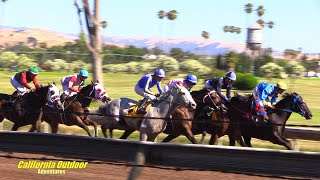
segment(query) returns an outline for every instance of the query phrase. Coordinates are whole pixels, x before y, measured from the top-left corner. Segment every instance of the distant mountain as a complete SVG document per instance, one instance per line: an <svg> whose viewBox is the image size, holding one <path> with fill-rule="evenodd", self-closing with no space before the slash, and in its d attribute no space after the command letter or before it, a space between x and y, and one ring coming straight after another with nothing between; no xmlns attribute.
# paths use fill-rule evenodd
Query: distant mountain
<svg viewBox="0 0 320 180"><path fill-rule="evenodd" d="M22 45L32 47L38 47L40 43L46 43L48 47L55 46L63 45L68 42L72 42L78 37L68 35L61 33L56 32L43 29L39 29L19 28L15 28L3 26L1 26L0 31L0 46L5 47L18 45Z"/></svg>
<svg viewBox="0 0 320 180"><path fill-rule="evenodd" d="M184 51L192 52L193 53L209 55L214 54L219 54L224 53L231 50L238 52L243 52L245 45L244 43L234 42L219 41L205 40L201 38L171 38L167 39L161 38L117 37L103 37L102 39L105 45L123 47L133 45L140 48L149 48L158 47L163 50L167 52L172 48L180 48ZM20 27L0 26L0 46L6 47L16 45L36 46L44 42L46 43L48 47L60 45L63 45L68 42L72 42L79 37L78 35L62 33L57 32L44 29L33 29L24 27Z"/></svg>
<svg viewBox="0 0 320 180"><path fill-rule="evenodd" d="M205 40L201 38L170 38L166 39L154 38L146 38L140 37L142 38L124 37L103 37L103 42L109 42L113 43L120 44L127 46L133 45L140 48L151 48L158 47L163 50L167 52L172 48L180 48L184 51L186 51L198 54L208 55L217 54L221 54L229 51L242 52L244 51L245 45L244 43L235 42L219 41Z"/></svg>

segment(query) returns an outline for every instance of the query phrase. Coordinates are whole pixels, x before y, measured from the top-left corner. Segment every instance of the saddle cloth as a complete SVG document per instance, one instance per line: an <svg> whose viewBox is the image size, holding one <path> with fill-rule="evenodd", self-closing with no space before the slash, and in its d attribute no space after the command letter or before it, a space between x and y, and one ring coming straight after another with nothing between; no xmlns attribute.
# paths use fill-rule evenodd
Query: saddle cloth
<svg viewBox="0 0 320 180"><path fill-rule="evenodd" d="M129 108L127 114L126 112L126 116L133 117L141 117L145 115L146 114L141 114L137 113L138 108L140 103L141 103L141 99L137 104L134 105ZM146 107L146 111L147 110L151 107L152 103L148 103Z"/></svg>

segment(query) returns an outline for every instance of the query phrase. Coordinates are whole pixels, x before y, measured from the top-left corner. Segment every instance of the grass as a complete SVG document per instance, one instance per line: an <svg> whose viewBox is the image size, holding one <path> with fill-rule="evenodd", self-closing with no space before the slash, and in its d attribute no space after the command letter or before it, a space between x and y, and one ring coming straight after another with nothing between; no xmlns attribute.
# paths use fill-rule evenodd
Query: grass
<svg viewBox="0 0 320 180"><path fill-rule="evenodd" d="M302 79L284 80L288 85L289 88L286 92L296 92L300 94L307 103L313 115L312 120L306 120L298 114L293 113L287 124L308 125L316 125L320 126L320 108L318 99L320 94L320 78L300 78ZM143 74L122 74L106 73L103 75L104 85L107 92L112 99L123 97L131 98L137 100L142 98L134 92L134 86ZM53 82L56 82L57 86L62 90L60 79L64 76L70 74L69 72L41 72L38 76L38 80L40 84L45 84ZM14 90L10 83L11 76L15 74L15 72L5 71L0 71L0 75L1 79L0 84L0 93L6 93L11 94ZM319 142L299 140L300 146L300 150L305 151L315 151L320 152L319 146ZM85 131L75 126L67 127L62 125L59 129L59 133L81 135L86 135ZM274 145L266 141L254 140L252 144L256 147L260 147L276 149L284 149L282 146ZM180 143L191 143L184 137L180 137L171 142ZM5 120L3 124L5 130L9 130L12 126L11 122ZM204 84L204 80L200 79L198 84L194 88L194 90L198 90L202 88ZM263 81L276 84L277 79L266 79L260 78L259 82ZM101 104L98 100L91 104L90 109L96 109ZM139 135L137 132L130 136L130 140L137 140ZM227 136L224 136L221 141L224 146L228 144ZM116 138L120 137L122 131L116 131L114 136ZM163 85L170 79L178 77L166 77L163 81ZM241 94L248 93L252 93L252 91L238 91ZM166 136L162 133L158 139L160 141ZM21 128L22 131L27 131L30 126ZM102 137L101 130L98 137ZM91 81L91 75L88 80ZM197 140L201 137L197 136ZM157 89L151 89L155 91ZM234 89L231 91L237 91Z"/></svg>

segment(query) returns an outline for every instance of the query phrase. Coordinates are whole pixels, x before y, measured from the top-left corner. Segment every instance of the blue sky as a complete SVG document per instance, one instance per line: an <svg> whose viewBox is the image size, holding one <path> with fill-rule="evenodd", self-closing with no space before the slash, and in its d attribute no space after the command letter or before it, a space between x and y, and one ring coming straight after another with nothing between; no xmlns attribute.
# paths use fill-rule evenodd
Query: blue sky
<svg viewBox="0 0 320 180"><path fill-rule="evenodd" d="M101 20L108 20L108 27L102 30L102 34L106 36L137 37L168 37L201 38L201 31L208 31L211 40L245 42L246 35L246 27L250 24L254 23L258 18L255 12L249 15L244 12L244 5L248 3L252 3L256 9L259 5L263 5L266 10L263 19L266 21L274 21L275 25L273 29L264 28L263 47L271 47L276 50L295 49L302 48L303 52L310 53L320 53L320 0L252 0L250 1L244 0L142 0L100 0L101 6ZM58 32L78 34L80 29L76 12L73 0L8 0L5 5L1 1L1 9L0 24L8 26L51 29ZM177 10L179 14L175 21L170 21L167 19L159 20L156 14L159 10L169 11L172 10ZM242 27L242 34L232 34L223 32L224 25L230 25Z"/></svg>

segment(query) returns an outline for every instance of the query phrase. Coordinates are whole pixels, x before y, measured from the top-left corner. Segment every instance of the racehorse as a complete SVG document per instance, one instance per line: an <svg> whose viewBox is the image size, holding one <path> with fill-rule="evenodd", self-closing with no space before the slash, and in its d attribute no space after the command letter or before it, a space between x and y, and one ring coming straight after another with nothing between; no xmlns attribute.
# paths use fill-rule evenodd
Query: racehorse
<svg viewBox="0 0 320 180"><path fill-rule="evenodd" d="M100 113L106 116L105 118L98 117L94 115L89 115L89 117L96 121L101 127L103 134L107 138L106 129L109 129L110 133L110 137L112 138L112 130L115 129L134 131L140 129L141 119L145 120L144 126L149 126L151 122L155 122L154 124L158 124L156 122L159 122L158 126L167 126L162 124L164 120L160 118L164 118L169 114L170 115L172 109L174 109L180 105L190 106L194 109L196 105L189 92L184 88L178 85L171 90L167 93L163 94L160 98L148 111L148 113L150 109L150 113L145 114L138 117L128 117L127 114L129 109L135 104L137 104L137 101L127 98L121 98L113 100L108 104L100 106L96 112ZM153 115L158 116L159 118L152 120L148 118L144 119L144 117ZM158 115L162 115L161 117ZM167 107L170 106L170 108Z"/></svg>
<svg viewBox="0 0 320 180"><path fill-rule="evenodd" d="M236 108L239 112L238 114L234 114L231 118L240 119L242 123L239 126L243 137L247 146L252 147L251 142L251 138L257 138L262 140L266 140L279 145L285 146L288 150L292 150L292 147L289 141L285 138L283 134L285 130L285 126L287 121L293 112L297 113L306 118L307 119L312 119L312 114L306 103L303 99L302 96L295 92L290 94L286 92L283 96L283 99L276 104L274 109L270 109L268 113L269 121L264 124L256 124L253 120L249 121L247 117L256 116L252 114L252 109L253 95L240 96L240 95L233 97L232 103ZM235 144L234 138L229 136L230 142L230 146ZM240 117L239 113L242 114Z"/></svg>
<svg viewBox="0 0 320 180"><path fill-rule="evenodd" d="M195 110L197 106L190 93L185 87L178 85L174 85L170 90L170 91L165 94L163 98L147 111L146 115L143 118L141 124L139 128L140 134L140 141L154 141L159 134L165 130L167 124L167 120L169 119L171 114L175 111L177 107L181 106L189 108L191 110Z"/></svg>
<svg viewBox="0 0 320 180"><path fill-rule="evenodd" d="M11 95L5 94L0 94L0 110L1 108L0 117L0 123L5 118L13 122L14 124L11 131L16 131L19 127L31 124L34 126L34 130L40 132L41 125L42 107L44 107L47 102L59 110L62 106L59 95L59 90L54 83L47 86L44 86L36 89L24 94L22 97L15 97Z"/></svg>
<svg viewBox="0 0 320 180"><path fill-rule="evenodd" d="M103 86L97 81L96 83L92 83L84 87L75 95L71 97L68 97L64 103L64 111L62 112L58 109L54 108L50 106L46 106L43 108L43 112L42 120L48 123L51 127L53 133L57 133L59 123L60 124L64 124L68 126L77 125L83 129L87 132L90 137L91 135L87 125L94 125L94 134L97 138L97 124L87 117L85 109L89 107L92 100L97 99L101 100L102 102L106 102L110 99L105 90ZM34 126L29 130L34 132Z"/></svg>
<svg viewBox="0 0 320 180"><path fill-rule="evenodd" d="M193 144L198 143L193 134L199 134L205 131L209 132L212 136L210 140L210 144L214 144L217 139L223 135L228 128L228 120L225 115L226 111L226 108L223 104L218 94L214 91L203 89L204 90L190 92L197 105L196 111L190 111L184 107L179 107L172 115L172 122L168 122L167 128L165 129L164 133L170 134L162 142L168 142L182 134L186 136Z"/></svg>
<svg viewBox="0 0 320 180"><path fill-rule="evenodd" d="M178 107L173 113L172 116L171 121L168 121L167 124L166 128L163 133L169 134L163 141L163 142L167 142L177 137L182 134L186 136L193 144L194 144L198 143L193 134L192 129L193 119L195 114L199 115L201 113L205 110L202 109L206 106L210 107L215 110L220 110L225 109L225 107L222 103L220 98L215 91L212 91L205 89L197 91L192 91L191 94L193 98L197 104L197 107L195 111L189 111L189 109L183 106ZM135 131L136 130L126 130L120 138L121 139L126 139L129 135Z"/></svg>

